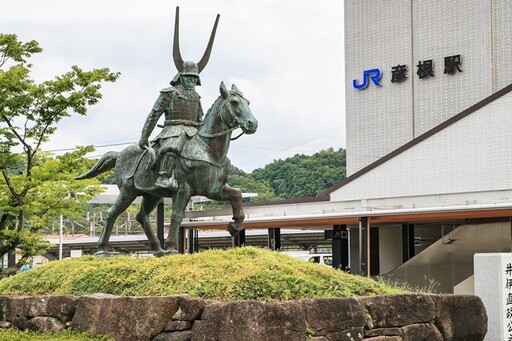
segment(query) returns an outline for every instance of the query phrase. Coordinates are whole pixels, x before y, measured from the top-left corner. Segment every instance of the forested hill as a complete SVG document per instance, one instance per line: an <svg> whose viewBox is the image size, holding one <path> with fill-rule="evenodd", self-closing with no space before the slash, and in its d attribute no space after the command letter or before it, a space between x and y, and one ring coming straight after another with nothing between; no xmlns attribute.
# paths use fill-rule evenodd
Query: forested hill
<svg viewBox="0 0 512 341"><path fill-rule="evenodd" d="M258 192L258 197L256 201L260 201L295 198L309 196L314 196L318 193L343 180L346 176L346 151L342 149L335 150L331 148L319 152L310 156L299 154L284 160L276 160L262 168L257 169L250 173L246 173L238 169L233 169L229 183L231 186L240 188L244 192Z"/></svg>

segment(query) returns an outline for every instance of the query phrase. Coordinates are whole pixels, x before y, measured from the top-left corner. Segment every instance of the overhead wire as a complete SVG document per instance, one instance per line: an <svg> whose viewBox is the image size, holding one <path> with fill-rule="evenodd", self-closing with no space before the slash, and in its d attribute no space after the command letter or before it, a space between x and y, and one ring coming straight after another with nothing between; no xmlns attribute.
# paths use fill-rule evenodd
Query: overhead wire
<svg viewBox="0 0 512 341"><path fill-rule="evenodd" d="M279 152L272 155L276 155L282 152L291 151L295 148L305 144L310 143L316 140L325 135L325 134L343 127L340 125L334 127L310 137L305 138L299 142L283 148L254 147L247 147L237 146L237 148L245 148L277 151ZM317 106L331 103L341 101L341 99L337 100L334 100L318 103L309 104L300 106L273 111L262 114L259 116L265 116L271 114L281 113L289 111L294 110ZM130 145L138 142L121 142L119 143L113 143L97 145L91 145L95 148L116 147L126 145ZM72 151L77 149L75 146L70 148L62 148L58 149L44 150L47 152L63 152ZM254 162L256 160L268 157L268 154L260 157L256 159L252 158L252 159L241 163L246 164L250 162ZM101 155L93 155L86 158L96 158L101 157Z"/></svg>

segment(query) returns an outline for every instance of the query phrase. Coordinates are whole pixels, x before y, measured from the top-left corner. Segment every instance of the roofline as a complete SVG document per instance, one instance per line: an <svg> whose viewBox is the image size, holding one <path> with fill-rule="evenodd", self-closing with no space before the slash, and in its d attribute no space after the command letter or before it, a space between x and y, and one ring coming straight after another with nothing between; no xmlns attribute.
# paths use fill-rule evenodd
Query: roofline
<svg viewBox="0 0 512 341"><path fill-rule="evenodd" d="M448 127L485 106L512 91L512 84L510 84L487 97L461 112L455 115L421 135L415 138L396 149L346 178L340 182L317 194L321 197L328 196L333 192L381 165L391 159L414 146L418 144Z"/></svg>
<svg viewBox="0 0 512 341"><path fill-rule="evenodd" d="M322 195L318 194L320 195L314 196L303 197L295 198L278 200L258 202L250 202L244 203L244 207L259 206L266 206L281 205L301 203L307 203L316 202L329 201L330 197L327 195Z"/></svg>
<svg viewBox="0 0 512 341"><path fill-rule="evenodd" d="M327 195L323 196L312 196L278 200L257 202L243 202L243 208L252 207L270 206L285 205L290 205L307 203L326 202L330 202L330 197ZM197 218L197 214L199 213L199 216L207 216L230 215L232 210L231 205L225 205L220 208L208 210L196 211L185 211L185 217L190 218Z"/></svg>
<svg viewBox="0 0 512 341"><path fill-rule="evenodd" d="M310 214L291 216L248 217L243 224L245 229L257 229L280 228L319 227L337 225L341 224L352 225L358 224L361 217L367 217L370 224L430 222L452 220L483 219L495 218L508 219L512 216L512 206L509 202L505 204L492 204L461 206L452 206L431 208L368 211L316 214ZM227 225L231 220L227 218L226 219L204 220L199 220L182 222L182 226L186 229L218 229L225 230Z"/></svg>

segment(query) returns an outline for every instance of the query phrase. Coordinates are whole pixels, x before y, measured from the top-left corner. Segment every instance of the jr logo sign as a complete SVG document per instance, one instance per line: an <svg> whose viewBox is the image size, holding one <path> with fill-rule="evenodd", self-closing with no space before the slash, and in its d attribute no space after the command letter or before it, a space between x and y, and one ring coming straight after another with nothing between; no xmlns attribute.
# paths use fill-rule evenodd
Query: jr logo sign
<svg viewBox="0 0 512 341"><path fill-rule="evenodd" d="M360 90L366 88L368 85L370 79L374 84L376 86L381 86L380 80L381 76L381 72L380 69L371 69L367 70L364 70L363 75L363 81L360 85L356 79L353 80L353 87L356 89Z"/></svg>

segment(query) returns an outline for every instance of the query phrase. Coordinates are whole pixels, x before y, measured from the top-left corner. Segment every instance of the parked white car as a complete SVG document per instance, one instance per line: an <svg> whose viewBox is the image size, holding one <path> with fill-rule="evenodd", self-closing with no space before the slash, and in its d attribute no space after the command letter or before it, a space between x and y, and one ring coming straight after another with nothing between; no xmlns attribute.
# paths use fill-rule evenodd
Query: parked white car
<svg viewBox="0 0 512 341"><path fill-rule="evenodd" d="M323 254L314 254L302 255L298 257L302 259L303 259L309 262L316 263L328 266L332 266L332 254L325 254L321 253Z"/></svg>

